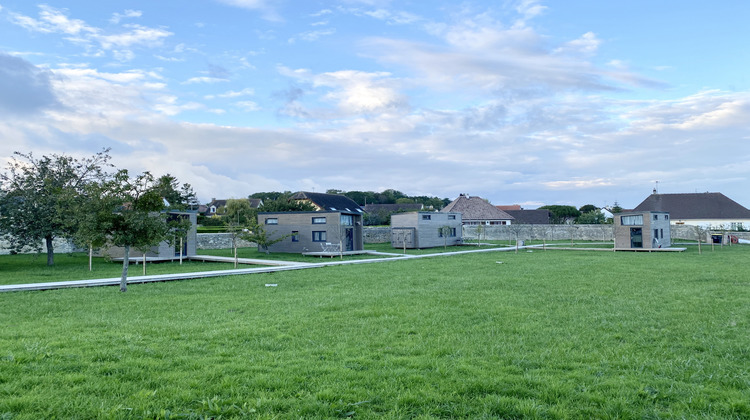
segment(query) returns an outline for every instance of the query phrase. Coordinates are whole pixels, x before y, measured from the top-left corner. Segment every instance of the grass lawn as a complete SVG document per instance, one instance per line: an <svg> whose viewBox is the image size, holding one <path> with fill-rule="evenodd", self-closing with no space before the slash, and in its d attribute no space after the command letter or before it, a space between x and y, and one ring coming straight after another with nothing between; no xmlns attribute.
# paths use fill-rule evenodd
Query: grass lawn
<svg viewBox="0 0 750 420"><path fill-rule="evenodd" d="M626 253L579 251L481 253L445 257L131 286L125 294L108 287L0 294L0 419L77 418L276 418L571 418L750 418L750 280L747 275L750 247L736 246L698 255L694 247L683 253Z"/></svg>
<svg viewBox="0 0 750 420"><path fill-rule="evenodd" d="M0 256L0 285L95 279L120 277L122 270L122 262L112 262L102 258L93 258L92 271L89 271L89 265L88 255L84 253L72 253L68 254L55 254L55 265L50 267L46 265L46 255L39 255L25 254ZM181 265L177 262L148 263L146 267L148 275L218 270L235 268L233 263L209 263L186 261ZM129 269L129 276L143 276L143 266L131 262ZM243 265L239 268L249 268L249 265Z"/></svg>

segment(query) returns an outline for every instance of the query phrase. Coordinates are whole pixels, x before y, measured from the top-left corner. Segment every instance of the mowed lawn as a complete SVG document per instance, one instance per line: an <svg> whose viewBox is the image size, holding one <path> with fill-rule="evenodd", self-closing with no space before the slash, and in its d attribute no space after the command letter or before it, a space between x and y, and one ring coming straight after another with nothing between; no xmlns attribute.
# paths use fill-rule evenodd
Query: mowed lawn
<svg viewBox="0 0 750 420"><path fill-rule="evenodd" d="M494 252L264 274L129 286L127 294L110 287L0 294L0 419L77 418L264 418L584 418L750 418L750 247L734 246L698 254L694 247L683 253L625 253L581 251Z"/></svg>

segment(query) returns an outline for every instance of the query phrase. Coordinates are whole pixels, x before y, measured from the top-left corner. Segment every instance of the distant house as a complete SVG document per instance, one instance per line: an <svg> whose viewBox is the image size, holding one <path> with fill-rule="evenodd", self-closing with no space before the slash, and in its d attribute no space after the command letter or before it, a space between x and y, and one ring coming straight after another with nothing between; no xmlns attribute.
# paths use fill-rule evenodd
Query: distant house
<svg viewBox="0 0 750 420"><path fill-rule="evenodd" d="M418 249L460 244L462 240L462 213L432 212L410 212L408 213L399 213L391 215L391 243L394 248L405 248Z"/></svg>
<svg viewBox="0 0 750 420"><path fill-rule="evenodd" d="M264 212L258 213L258 223L263 226L270 238L277 238L288 234L285 239L269 247L269 251L274 252L297 253L310 252L359 251L364 249L364 239L362 227L362 219L364 211L352 200L342 195L302 192L292 195L291 199L310 203L317 211L273 212Z"/></svg>
<svg viewBox="0 0 750 420"><path fill-rule="evenodd" d="M204 206L200 206L205 210L201 213L206 216L212 216L217 215L219 210L226 207L228 199L220 199L212 198L211 202L210 202ZM252 198L248 198L249 203L251 208L255 208L256 209L263 205L263 201L260 199Z"/></svg>
<svg viewBox="0 0 750 420"><path fill-rule="evenodd" d="M524 209L520 206L522 205L515 204L513 205L498 205L494 206L497 207L499 209L507 212L509 210L522 210Z"/></svg>
<svg viewBox="0 0 750 420"><path fill-rule="evenodd" d="M499 209L481 197L474 197L462 194L459 197L444 207L441 211L446 213L457 212L462 214L463 226L480 225L510 225L514 219L511 215L504 211Z"/></svg>
<svg viewBox="0 0 750 420"><path fill-rule="evenodd" d="M683 224L700 226L704 228L725 228L735 230L750 229L750 211L746 208L722 194L706 192L705 193L662 194L654 193L648 197L636 207L633 211L652 211L669 212L672 224Z"/></svg>
<svg viewBox="0 0 750 420"><path fill-rule="evenodd" d="M545 209L526 210L520 209L522 210L506 210L504 211L514 218L514 224L532 224L536 225L541 224L551 224L551 214L549 210Z"/></svg>
<svg viewBox="0 0 750 420"><path fill-rule="evenodd" d="M666 248L671 246L670 214L666 212L635 211L631 212L614 214L614 225L615 249L621 250L630 249L647 249Z"/></svg>

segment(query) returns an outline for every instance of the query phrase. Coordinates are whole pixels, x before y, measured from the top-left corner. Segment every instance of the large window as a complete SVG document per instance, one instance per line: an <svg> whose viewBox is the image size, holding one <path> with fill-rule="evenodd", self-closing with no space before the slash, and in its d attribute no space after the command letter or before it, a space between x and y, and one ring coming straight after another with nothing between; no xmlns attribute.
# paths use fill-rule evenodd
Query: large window
<svg viewBox="0 0 750 420"><path fill-rule="evenodd" d="M326 224L326 217L313 217L312 220L312 224Z"/></svg>
<svg viewBox="0 0 750 420"><path fill-rule="evenodd" d="M422 220L431 220L431 215L422 215Z"/></svg>
<svg viewBox="0 0 750 420"><path fill-rule="evenodd" d="M276 218L266 218L265 220L265 224L270 225L278 225L278 219Z"/></svg>
<svg viewBox="0 0 750 420"><path fill-rule="evenodd" d="M292 231L292 233L291 238L292 242L299 242L299 231Z"/></svg>
<svg viewBox="0 0 750 420"><path fill-rule="evenodd" d="M326 242L327 238L326 233L326 231L313 231L312 234L312 241L315 242Z"/></svg>
<svg viewBox="0 0 750 420"><path fill-rule="evenodd" d="M354 219L352 215L341 215L340 218L340 224L343 226L353 226L354 222Z"/></svg>
<svg viewBox="0 0 750 420"><path fill-rule="evenodd" d="M449 234L448 235L448 237L456 237L456 228L450 228L450 231L445 233ZM439 237L441 237L441 238L445 236L442 228L440 228L438 229Z"/></svg>
<svg viewBox="0 0 750 420"><path fill-rule="evenodd" d="M639 226L643 225L643 215L629 215L627 216L621 216L621 224L624 226Z"/></svg>

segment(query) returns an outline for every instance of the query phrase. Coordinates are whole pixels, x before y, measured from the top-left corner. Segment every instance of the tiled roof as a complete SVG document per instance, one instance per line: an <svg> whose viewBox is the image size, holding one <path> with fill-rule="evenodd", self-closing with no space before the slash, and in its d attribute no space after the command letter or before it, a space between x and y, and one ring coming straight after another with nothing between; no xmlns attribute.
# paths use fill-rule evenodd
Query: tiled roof
<svg viewBox="0 0 750 420"><path fill-rule="evenodd" d="M442 209L441 212L458 212L462 213L462 219L464 222L472 220L488 221L489 220L514 220L513 216L504 211L499 209L482 198L462 195Z"/></svg>
<svg viewBox="0 0 750 420"><path fill-rule="evenodd" d="M360 214L365 211L354 201L347 197L342 195L308 192L298 192L291 197L292 200L308 200L315 206L324 211L336 211Z"/></svg>
<svg viewBox="0 0 750 420"><path fill-rule="evenodd" d="M671 220L688 219L750 219L750 211L746 208L722 194L705 192L705 193L663 194L652 194L636 207L633 211L654 211L669 212Z"/></svg>

